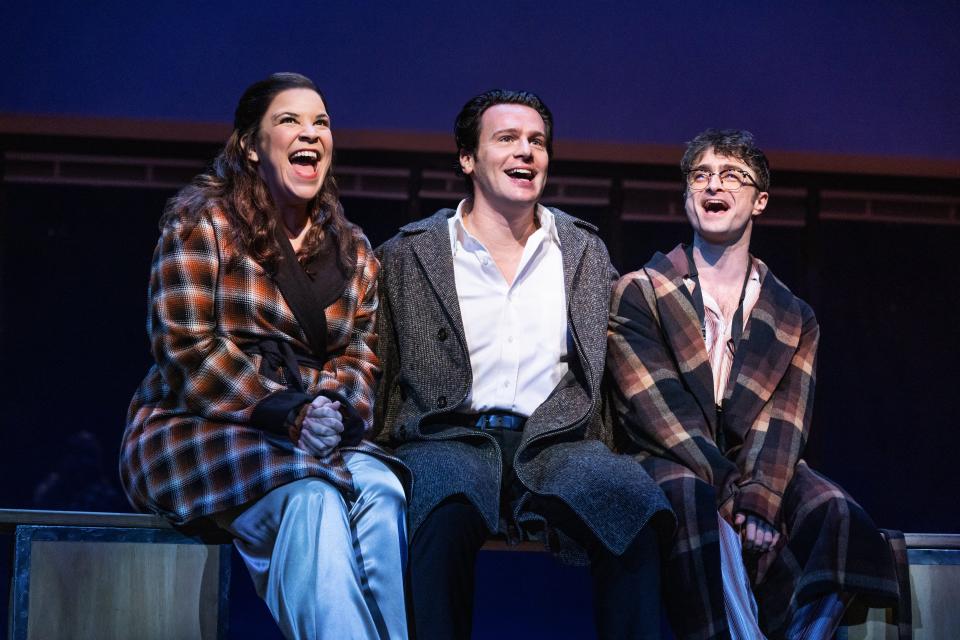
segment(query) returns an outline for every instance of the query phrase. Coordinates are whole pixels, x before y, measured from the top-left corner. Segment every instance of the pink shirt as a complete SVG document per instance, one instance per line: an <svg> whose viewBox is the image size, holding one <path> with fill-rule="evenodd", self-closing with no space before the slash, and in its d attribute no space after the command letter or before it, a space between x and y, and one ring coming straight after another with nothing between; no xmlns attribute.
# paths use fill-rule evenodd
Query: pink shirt
<svg viewBox="0 0 960 640"><path fill-rule="evenodd" d="M711 294L704 288L702 292L705 314L705 342L714 381L714 393L715 403L720 405L727 387L734 356L732 336L732 317L729 321L724 318L719 306ZM754 306L758 300L761 287L758 268L755 259L751 258L751 272L746 287L743 304L743 322L745 327ZM692 293L696 286L696 281L690 278L684 278L688 290Z"/></svg>

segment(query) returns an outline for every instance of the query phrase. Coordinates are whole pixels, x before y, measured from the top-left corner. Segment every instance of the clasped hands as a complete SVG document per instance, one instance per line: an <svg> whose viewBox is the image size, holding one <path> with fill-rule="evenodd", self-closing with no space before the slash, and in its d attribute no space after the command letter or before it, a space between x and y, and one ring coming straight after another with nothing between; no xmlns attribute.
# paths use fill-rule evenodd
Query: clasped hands
<svg viewBox="0 0 960 640"><path fill-rule="evenodd" d="M779 532L772 525L756 515L740 512L734 515L734 524L739 532L744 551L759 553L763 553L775 546L780 537Z"/></svg>
<svg viewBox="0 0 960 640"><path fill-rule="evenodd" d="M340 444L344 428L343 418L340 412L340 402L331 400L323 395L317 397L301 410L302 418L300 435L297 446L314 456L320 458L327 456Z"/></svg>

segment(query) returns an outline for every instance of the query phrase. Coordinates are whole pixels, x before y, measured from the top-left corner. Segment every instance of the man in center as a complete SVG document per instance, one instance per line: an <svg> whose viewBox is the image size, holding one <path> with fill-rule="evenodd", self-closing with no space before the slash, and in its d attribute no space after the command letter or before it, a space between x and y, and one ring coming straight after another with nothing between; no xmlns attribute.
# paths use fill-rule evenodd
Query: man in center
<svg viewBox="0 0 960 640"><path fill-rule="evenodd" d="M546 540L554 550L584 552L591 563L596 624L600 638L659 638L659 532L669 536L674 519L665 498L635 460L612 453L602 442L606 433L600 410L608 302L615 272L595 226L540 203L551 159L553 118L543 102L530 92L493 90L470 99L455 120L459 169L466 178L470 195L456 207L407 225L381 248L379 354L384 369L376 405L383 436L415 476L409 508L411 543L409 563L412 619L419 640L470 638L476 554L489 534L499 532L514 540L526 535ZM522 595L503 585L509 601L520 606Z"/></svg>

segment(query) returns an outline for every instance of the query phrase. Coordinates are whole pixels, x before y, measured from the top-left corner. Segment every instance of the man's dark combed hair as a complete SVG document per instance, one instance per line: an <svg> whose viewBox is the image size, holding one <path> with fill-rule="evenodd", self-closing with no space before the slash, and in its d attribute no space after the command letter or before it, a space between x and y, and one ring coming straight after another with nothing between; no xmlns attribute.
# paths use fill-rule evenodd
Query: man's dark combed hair
<svg viewBox="0 0 960 640"><path fill-rule="evenodd" d="M481 119L484 112L491 107L500 104L516 104L529 107L538 112L544 122L546 139L546 150L549 158L552 154L553 118L549 109L537 95L528 91L514 91L499 89L491 89L469 100L461 110L456 119L454 130L458 154L456 166L458 175L463 175L459 162L460 153L475 154L479 139ZM465 176L469 183L469 176Z"/></svg>
<svg viewBox="0 0 960 640"><path fill-rule="evenodd" d="M731 157L742 161L752 170L756 177L756 184L759 191L764 192L769 191L770 179L769 163L764 153L756 144L753 136L749 131L733 129L709 129L696 136L693 140L689 142L681 161L681 171L684 179L700 158L708 149L712 148L716 154Z"/></svg>

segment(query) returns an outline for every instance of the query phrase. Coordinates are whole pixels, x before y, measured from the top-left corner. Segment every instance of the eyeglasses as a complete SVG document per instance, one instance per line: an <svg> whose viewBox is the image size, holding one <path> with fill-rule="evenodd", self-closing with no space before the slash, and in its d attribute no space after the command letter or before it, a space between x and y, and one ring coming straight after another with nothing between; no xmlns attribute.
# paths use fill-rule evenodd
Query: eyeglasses
<svg viewBox="0 0 960 640"><path fill-rule="evenodd" d="M687 172L687 184L690 190L695 191L701 191L707 188L710 183L713 176L717 175L723 189L729 192L735 192L741 189L744 185L749 186L757 186L755 181L749 173L743 170L735 169L725 169L718 172L712 172L700 169L695 169Z"/></svg>

